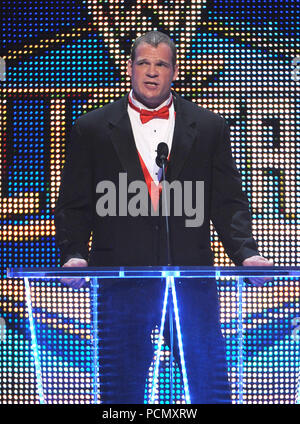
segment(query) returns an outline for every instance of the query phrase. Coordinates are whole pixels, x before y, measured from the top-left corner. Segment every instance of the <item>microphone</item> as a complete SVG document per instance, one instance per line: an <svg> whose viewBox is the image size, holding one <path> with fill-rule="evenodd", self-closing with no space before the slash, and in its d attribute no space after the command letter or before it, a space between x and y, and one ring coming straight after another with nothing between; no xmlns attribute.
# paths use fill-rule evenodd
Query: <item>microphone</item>
<svg viewBox="0 0 300 424"><path fill-rule="evenodd" d="M168 157L169 149L167 144L163 142L162 142L158 144L157 148L156 152L157 151L156 163L160 168L164 168L168 161Z"/></svg>

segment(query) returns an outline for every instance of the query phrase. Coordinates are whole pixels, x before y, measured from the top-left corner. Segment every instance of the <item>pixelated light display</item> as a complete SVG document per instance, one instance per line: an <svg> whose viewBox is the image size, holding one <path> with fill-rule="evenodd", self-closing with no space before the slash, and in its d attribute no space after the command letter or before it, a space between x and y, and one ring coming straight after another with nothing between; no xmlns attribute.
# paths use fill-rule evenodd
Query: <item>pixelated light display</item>
<svg viewBox="0 0 300 424"><path fill-rule="evenodd" d="M57 266L58 262L53 215L65 154L67 136L74 121L81 114L112 101L129 91L130 83L125 71L131 43L136 36L153 29L166 31L178 45L180 73L173 89L185 97L224 116L230 124L233 150L252 207L253 229L262 254L273 259L276 265L299 265L299 193L300 189L299 160L299 81L293 77L295 58L299 56L299 3L295 1L240 0L108 1L91 0L81 1L5 1L1 3L2 50L0 55L6 63L6 79L0 82L0 158L1 176L0 180L1 316L6 325L5 339L1 339L1 403L39 403L39 398L26 307L24 281L7 279L6 267ZM246 286L243 293L244 342L243 403L297 403L297 387L299 375L299 342L293 339L293 319L299 317L299 280L279 278L262 288ZM90 306L91 296L88 288L75 291L48 281L38 281L31 287L32 303L44 383L47 384L46 403L93 403L93 365ZM237 387L238 361L237 290L231 280L221 279L218 284L221 307L221 323L227 346L227 356L234 404L240 401ZM212 245L218 265L232 265L214 231ZM167 401L168 381L162 377L160 381L160 402ZM178 402L184 402L182 380L178 373ZM168 368L168 346L163 344L164 362Z"/></svg>

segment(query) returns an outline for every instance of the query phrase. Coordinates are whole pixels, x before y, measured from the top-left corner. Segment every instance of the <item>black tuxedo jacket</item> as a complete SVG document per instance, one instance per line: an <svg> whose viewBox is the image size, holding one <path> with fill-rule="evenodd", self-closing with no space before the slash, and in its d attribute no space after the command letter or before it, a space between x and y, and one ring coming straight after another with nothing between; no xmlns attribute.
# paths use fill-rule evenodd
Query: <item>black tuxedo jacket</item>
<svg viewBox="0 0 300 424"><path fill-rule="evenodd" d="M128 183L137 180L145 181L135 144L127 109L128 96L81 116L76 122L71 133L55 216L57 240L61 253L62 264L72 257L86 258L91 266L134 266L167 265L166 249L165 216L117 216L100 217L96 211L96 203L100 195L96 193L96 187L99 182L105 180L111 181L118 187L119 173L127 173ZM210 222L212 221L229 256L237 266L246 258L258 254L256 243L252 236L250 215L247 198L242 189L240 176L232 158L229 137L229 129L223 118L188 101L173 93L176 113L174 135L166 177L167 181L204 181L204 223L198 227L189 227L185 225L186 216L173 216L171 207L169 220L171 252L173 265L213 265L213 257L210 245ZM90 253L87 245L92 233L92 243Z"/></svg>

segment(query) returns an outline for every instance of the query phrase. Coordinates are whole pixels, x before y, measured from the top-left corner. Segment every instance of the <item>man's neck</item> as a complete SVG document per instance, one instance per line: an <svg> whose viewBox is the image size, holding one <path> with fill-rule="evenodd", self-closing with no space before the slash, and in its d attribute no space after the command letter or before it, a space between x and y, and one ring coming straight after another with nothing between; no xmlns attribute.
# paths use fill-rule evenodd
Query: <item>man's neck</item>
<svg viewBox="0 0 300 424"><path fill-rule="evenodd" d="M154 109L158 109L164 106L169 103L172 94L170 93L172 92L170 92L168 97L162 102L159 104L155 106L151 105L153 106L147 105L145 104L138 99L132 89L129 94L134 105L140 108L143 108L152 110Z"/></svg>

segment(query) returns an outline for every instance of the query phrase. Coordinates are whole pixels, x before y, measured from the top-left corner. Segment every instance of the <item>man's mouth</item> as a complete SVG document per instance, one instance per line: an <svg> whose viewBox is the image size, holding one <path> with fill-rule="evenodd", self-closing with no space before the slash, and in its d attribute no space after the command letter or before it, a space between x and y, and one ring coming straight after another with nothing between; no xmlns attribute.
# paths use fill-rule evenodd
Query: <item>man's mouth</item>
<svg viewBox="0 0 300 424"><path fill-rule="evenodd" d="M158 86L158 83L150 81L146 81L145 84L146 85L150 87L154 87Z"/></svg>

